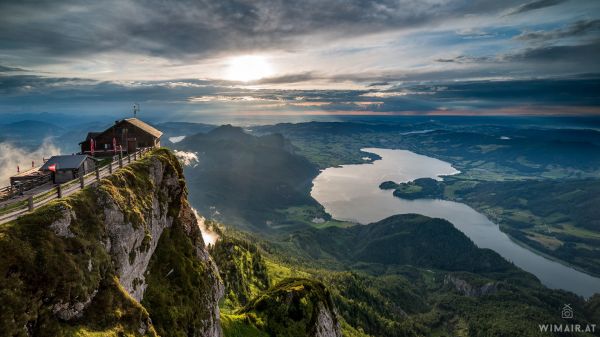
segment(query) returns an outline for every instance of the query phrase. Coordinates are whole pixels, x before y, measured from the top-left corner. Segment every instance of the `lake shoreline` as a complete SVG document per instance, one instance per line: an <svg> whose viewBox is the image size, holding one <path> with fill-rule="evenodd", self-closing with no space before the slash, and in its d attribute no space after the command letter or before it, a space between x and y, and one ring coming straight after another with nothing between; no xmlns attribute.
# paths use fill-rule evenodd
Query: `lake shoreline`
<svg viewBox="0 0 600 337"><path fill-rule="evenodd" d="M564 289L588 297L600 291L600 279L574 266L546 256L517 241L502 230L484 214L465 203L447 199L425 199L407 200L396 197L391 193L379 189L379 185L385 181L406 182L421 178L431 178L440 181L443 177L461 173L449 163L406 150L363 148L361 152L374 153L383 159L360 164L350 164L324 169L313 181L311 196L321 204L334 219L344 219L364 225L397 214L414 213L447 220L474 242L478 247L492 249L506 259L525 271L534 274L546 287Z"/></svg>

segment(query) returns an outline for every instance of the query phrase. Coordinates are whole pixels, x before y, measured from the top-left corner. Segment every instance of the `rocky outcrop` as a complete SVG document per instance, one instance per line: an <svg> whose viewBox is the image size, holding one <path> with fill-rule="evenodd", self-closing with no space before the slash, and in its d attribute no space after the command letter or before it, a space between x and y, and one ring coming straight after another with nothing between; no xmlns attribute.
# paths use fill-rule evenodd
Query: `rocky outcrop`
<svg viewBox="0 0 600 337"><path fill-rule="evenodd" d="M63 208L59 218L54 221L50 226L50 227L54 232L57 236L59 236L67 238L74 237L74 234L70 231L69 227L71 223L72 219L76 219L76 214L72 211L67 208Z"/></svg>
<svg viewBox="0 0 600 337"><path fill-rule="evenodd" d="M498 288L498 284L495 282L489 282L484 284L480 286L475 286L471 284L465 280L453 275L447 275L444 279L444 284L452 286L455 290L462 294L466 296L477 297L483 296L497 292Z"/></svg>
<svg viewBox="0 0 600 337"><path fill-rule="evenodd" d="M74 318L80 318L83 313L84 309L90 304L92 300L96 295L98 291L94 290L89 296L82 301L78 302L70 303L64 303L61 301L53 305L52 310L53 313L63 320L70 320Z"/></svg>
<svg viewBox="0 0 600 337"><path fill-rule="evenodd" d="M317 316L313 332L314 337L340 337L342 336L339 322L336 317L336 313L333 311L328 309L323 303L319 302L317 305Z"/></svg>
<svg viewBox="0 0 600 337"><path fill-rule="evenodd" d="M320 281L308 279L294 279L290 278L282 281L253 300L244 308L242 312L255 314L264 323L265 329L270 335L281 336L298 335L298 331L304 331L306 336L317 337L342 337L341 329L335 306L328 290Z"/></svg>
<svg viewBox="0 0 600 337"><path fill-rule="evenodd" d="M141 224L136 224L126 218L126 213L109 194L99 201L103 213L108 239L105 243L105 247L109 252L115 264L117 274L122 285L129 294L138 301L142 300L146 288L145 275L148 265L164 229L172 226L175 215L169 215L168 210L173 207L174 203L180 204L184 187L180 183L177 171L165 169L164 163L157 158L149 158L147 177L154 188L150 203L151 207L141 210L142 214ZM196 225L190 220L188 226Z"/></svg>

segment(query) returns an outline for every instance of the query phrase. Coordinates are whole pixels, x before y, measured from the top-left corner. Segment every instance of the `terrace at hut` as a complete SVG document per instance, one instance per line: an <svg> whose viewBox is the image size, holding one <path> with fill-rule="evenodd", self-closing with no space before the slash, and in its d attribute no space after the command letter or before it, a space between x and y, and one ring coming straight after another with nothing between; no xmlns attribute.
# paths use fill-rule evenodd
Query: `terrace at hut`
<svg viewBox="0 0 600 337"><path fill-rule="evenodd" d="M22 185L26 186L29 185L34 186L39 185L39 182L47 181L51 180L48 174L40 171L40 167L32 167L32 168L20 172L10 177L10 182L11 186L18 187L16 186Z"/></svg>

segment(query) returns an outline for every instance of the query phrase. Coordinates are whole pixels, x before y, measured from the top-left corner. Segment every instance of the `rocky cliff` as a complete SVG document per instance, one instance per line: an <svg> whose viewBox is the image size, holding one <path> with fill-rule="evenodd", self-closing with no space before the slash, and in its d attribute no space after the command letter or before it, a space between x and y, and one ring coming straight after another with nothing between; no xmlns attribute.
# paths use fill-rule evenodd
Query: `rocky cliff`
<svg viewBox="0 0 600 337"><path fill-rule="evenodd" d="M241 311L247 315L248 319L272 336L281 336L298 337L302 336L321 337L342 337L341 330L336 309L329 291L321 282L311 279L287 278L255 298Z"/></svg>
<svg viewBox="0 0 600 337"><path fill-rule="evenodd" d="M215 229L219 235L219 240L208 249L217 265L226 290L222 306L223 312L222 319L225 336L230 337L252 336L321 337L342 337L342 324L331 293L324 283L304 272L291 270L284 262L278 260L255 244L257 241L240 232L230 229L221 230L218 224Z"/></svg>
<svg viewBox="0 0 600 337"><path fill-rule="evenodd" d="M180 165L169 151L161 149L76 194L53 202L0 228L0 336L85 336L98 334L104 336L221 336L218 301L224 292L217 269L205 247L197 221L187 201L187 192Z"/></svg>

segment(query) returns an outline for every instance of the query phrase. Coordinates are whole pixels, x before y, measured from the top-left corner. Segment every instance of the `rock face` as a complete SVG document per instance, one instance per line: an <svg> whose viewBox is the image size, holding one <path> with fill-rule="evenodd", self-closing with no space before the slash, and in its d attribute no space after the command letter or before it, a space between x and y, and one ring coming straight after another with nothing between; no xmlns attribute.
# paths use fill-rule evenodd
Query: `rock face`
<svg viewBox="0 0 600 337"><path fill-rule="evenodd" d="M314 328L314 337L340 337L342 336L339 322L336 318L336 314L330 310L322 303L318 303L318 313L316 321Z"/></svg>
<svg viewBox="0 0 600 337"><path fill-rule="evenodd" d="M180 163L168 150L161 149L154 151L141 160L117 171L111 176L67 198L59 199L0 228L0 301L1 305L0 322L3 332L13 336L35 336L64 335L64 330L97 331L122 331L124 335L157 336L157 330L166 336L170 332L192 336L221 336L218 303L223 294L223 288L217 268L206 249L197 220L187 201L187 192ZM187 269L188 284L175 290L183 293L177 295L188 300L188 307L178 306L175 311L170 300L175 296L161 296L165 286L162 281L178 277ZM164 263L164 259L177 254L183 258ZM185 312L183 317L168 317L177 312ZM167 275L163 268L171 270L173 275ZM150 291L152 298L144 299Z"/></svg>
<svg viewBox="0 0 600 337"><path fill-rule="evenodd" d="M300 330L307 336L316 337L342 337L341 330L336 311L331 295L325 286L319 281L308 279L293 279L289 278L282 281L250 302L242 311L258 316L265 323L268 334L276 336L297 336Z"/></svg>
<svg viewBox="0 0 600 337"><path fill-rule="evenodd" d="M124 212L110 195L101 201L108 240L105 242L105 246L112 256L120 282L130 295L138 301L142 300L146 286L144 274L164 229L172 226L174 218L166 214L174 202L179 203L184 187L180 184L177 172L165 171L164 163L154 157L150 162L147 175L150 182L156 191L152 196L150 209L143 210L143 226L135 225L127 220ZM191 219L187 219L186 225L193 226L198 225ZM180 212L185 214L185 209Z"/></svg>
<svg viewBox="0 0 600 337"><path fill-rule="evenodd" d="M447 275L444 280L444 284L453 286L455 290L462 294L466 296L477 297L483 296L495 293L498 289L497 284L493 282L489 282L481 286L475 286L464 280L456 276L452 275Z"/></svg>

